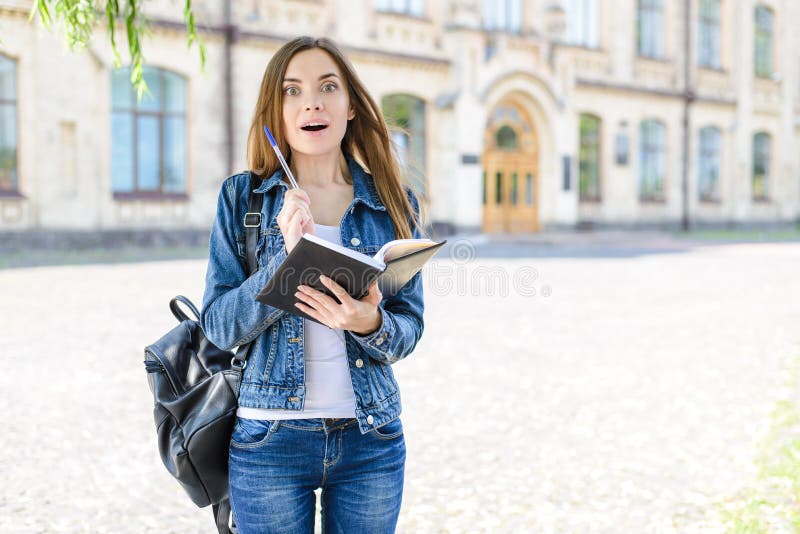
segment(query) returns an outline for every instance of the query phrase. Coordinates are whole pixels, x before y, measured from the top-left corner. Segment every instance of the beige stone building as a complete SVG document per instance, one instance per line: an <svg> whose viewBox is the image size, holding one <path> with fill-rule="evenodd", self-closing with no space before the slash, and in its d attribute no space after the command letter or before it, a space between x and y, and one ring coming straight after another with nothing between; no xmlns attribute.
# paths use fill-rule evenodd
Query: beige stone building
<svg viewBox="0 0 800 534"><path fill-rule="evenodd" d="M404 130L393 135L408 169L408 178L424 191L436 232L521 232L590 226L679 227L684 220L694 225L787 225L800 219L800 40L800 3L790 0L693 0L686 2L661 0L239 0L229 3L209 0L195 3L209 62L202 73L197 48L187 49L180 5L160 0L146 4L154 32L145 43L146 78L155 97L137 103L127 82L127 69L115 70L107 32L100 26L88 51L74 54L66 51L62 35L28 23L29 1L0 0L0 233L68 231L111 235L162 234L207 236L221 180L245 168L245 141L264 67L275 50L290 37L303 34L332 37L342 45L375 98Z"/></svg>

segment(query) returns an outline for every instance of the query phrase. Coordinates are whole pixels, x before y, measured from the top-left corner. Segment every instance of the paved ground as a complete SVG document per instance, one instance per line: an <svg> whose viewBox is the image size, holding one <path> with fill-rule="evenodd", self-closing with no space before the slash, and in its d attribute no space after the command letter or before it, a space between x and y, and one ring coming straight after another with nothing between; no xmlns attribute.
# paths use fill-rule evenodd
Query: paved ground
<svg viewBox="0 0 800 534"><path fill-rule="evenodd" d="M731 498L754 474L751 462L783 376L782 365L800 354L800 243L697 246L659 234L605 234L530 240L454 240L426 275L426 332L414 355L394 366L402 389L408 458L400 532L609 532L721 532L715 504ZM157 455L141 349L173 324L165 303L178 291L199 302L202 295L205 261L183 260L145 263L83 265L0 270L0 353L4 371L0 376L0 407L6 415L0 435L0 532L211 533L210 510L195 508L165 472ZM507 281L506 291L480 281Z"/></svg>

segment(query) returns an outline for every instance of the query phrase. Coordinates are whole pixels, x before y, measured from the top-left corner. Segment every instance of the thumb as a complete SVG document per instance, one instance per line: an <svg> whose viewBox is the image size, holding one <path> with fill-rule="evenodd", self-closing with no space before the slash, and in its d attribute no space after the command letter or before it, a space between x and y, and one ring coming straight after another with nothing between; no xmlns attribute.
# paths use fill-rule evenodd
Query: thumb
<svg viewBox="0 0 800 534"><path fill-rule="evenodd" d="M382 294L378 286L377 280L375 280L370 287L369 292L367 296L368 302L378 304L382 299Z"/></svg>

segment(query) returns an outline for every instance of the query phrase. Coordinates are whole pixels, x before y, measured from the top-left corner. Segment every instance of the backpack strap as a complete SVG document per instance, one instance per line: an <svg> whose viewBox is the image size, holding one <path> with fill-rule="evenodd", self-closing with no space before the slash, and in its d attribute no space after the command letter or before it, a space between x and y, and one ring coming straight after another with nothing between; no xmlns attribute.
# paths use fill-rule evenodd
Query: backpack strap
<svg viewBox="0 0 800 534"><path fill-rule="evenodd" d="M229 522L231 518L231 510L229 498L226 498L219 503L212 506L212 511L214 515L216 525L218 534L236 534L237 530L234 523L232 530L230 527Z"/></svg>
<svg viewBox="0 0 800 534"><path fill-rule="evenodd" d="M249 277L258 270L256 251L261 223L262 218L261 213L264 197L264 193L254 193L253 190L257 188L261 181L251 171L248 183L249 191L249 203L247 212L243 216L242 223L245 228L245 242L247 254L247 273ZM232 362L232 369L240 373L242 373L246 365L252 343L251 342L238 348Z"/></svg>
<svg viewBox="0 0 800 534"><path fill-rule="evenodd" d="M250 173L249 190L249 203L248 210L244 215L243 222L246 232L245 236L248 268L248 275L251 275L258 270L258 266L256 256L256 250L262 219L261 211L263 203L264 193L254 193L253 190L257 188L256 177L253 173Z"/></svg>

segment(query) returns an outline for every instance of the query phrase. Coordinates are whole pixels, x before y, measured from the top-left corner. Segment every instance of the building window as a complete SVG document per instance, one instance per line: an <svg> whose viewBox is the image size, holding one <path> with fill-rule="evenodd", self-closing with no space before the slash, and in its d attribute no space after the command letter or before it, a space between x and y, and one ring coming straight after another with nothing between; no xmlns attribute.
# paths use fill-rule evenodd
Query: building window
<svg viewBox="0 0 800 534"><path fill-rule="evenodd" d="M598 0L568 0L566 7L567 35L567 40L571 44L593 48L599 48L599 17Z"/></svg>
<svg viewBox="0 0 800 534"><path fill-rule="evenodd" d="M129 81L130 73L129 68L115 69L112 73L112 189L114 193L134 193L157 194L186 193L187 150L186 145L186 82L182 76L162 69L145 66L143 74L151 95L143 95L141 103L137 101L136 93Z"/></svg>
<svg viewBox="0 0 800 534"><path fill-rule="evenodd" d="M4 192L17 192L19 187L18 178L18 160L17 147L18 143L17 122L17 85L16 62L0 53L0 195Z"/></svg>
<svg viewBox="0 0 800 534"><path fill-rule="evenodd" d="M720 24L720 0L701 0L699 6L698 50L698 60L699 66L707 68L719 69L721 65L720 58L720 41L721 37Z"/></svg>
<svg viewBox="0 0 800 534"><path fill-rule="evenodd" d="M753 166L752 189L752 197L754 201L767 201L769 198L769 189L771 174L771 137L768 133L760 132L754 135L753 144Z"/></svg>
<svg viewBox="0 0 800 534"><path fill-rule="evenodd" d="M663 22L664 21L662 0L638 0L637 21L637 47L638 55L644 57L659 59L663 58L663 37L664 33Z"/></svg>
<svg viewBox="0 0 800 534"><path fill-rule="evenodd" d="M518 150L518 145L517 136L513 128L507 125L502 125L496 133L495 138L497 148L511 150Z"/></svg>
<svg viewBox="0 0 800 534"><path fill-rule="evenodd" d="M627 166L629 159L629 137L627 132L618 132L615 137L615 147L614 145L615 160L616 164L622 166Z"/></svg>
<svg viewBox="0 0 800 534"><path fill-rule="evenodd" d="M525 187L526 195L525 197L526 199L525 203L528 205L533 205L534 198L533 195L533 187L532 174L527 172L526 177L526 183Z"/></svg>
<svg viewBox="0 0 800 534"><path fill-rule="evenodd" d="M377 11L402 14L418 17L423 17L425 14L424 0L375 0L375 8Z"/></svg>
<svg viewBox="0 0 800 534"><path fill-rule="evenodd" d="M660 121L649 120L641 123L640 127L639 154L639 199L645 201L663 201L665 197L664 193L665 169L665 127Z"/></svg>
<svg viewBox="0 0 800 534"><path fill-rule="evenodd" d="M773 71L773 32L774 16L772 10L762 5L756 7L755 12L755 40L754 61L755 75L759 77L772 77Z"/></svg>
<svg viewBox="0 0 800 534"><path fill-rule="evenodd" d="M518 33L521 28L522 14L522 5L521 0L484 0L483 5L483 12L484 28L491 31L505 31L514 33Z"/></svg>
<svg viewBox="0 0 800 534"><path fill-rule="evenodd" d="M511 206L517 206L518 202L518 175L515 171L513 174L512 172L511 193Z"/></svg>
<svg viewBox="0 0 800 534"><path fill-rule="evenodd" d="M714 202L720 200L720 176L721 154L721 134L719 129L714 127L706 127L700 130L699 137L698 197L700 201L707 202Z"/></svg>
<svg viewBox="0 0 800 534"><path fill-rule="evenodd" d="M580 117L579 134L579 200L584 201L600 201L600 190L600 129L601 121L599 117L583 113Z"/></svg>
<svg viewBox="0 0 800 534"><path fill-rule="evenodd" d="M385 118L391 127L391 136L397 151L400 165L406 172L407 180L417 192L425 194L426 147L426 115L425 102L417 97L402 94L386 95L382 100L382 110Z"/></svg>

